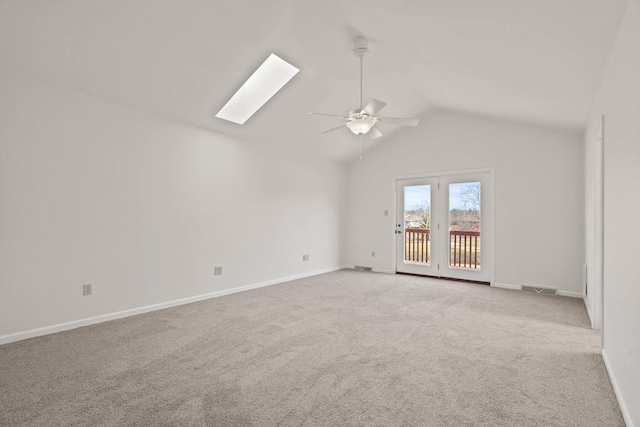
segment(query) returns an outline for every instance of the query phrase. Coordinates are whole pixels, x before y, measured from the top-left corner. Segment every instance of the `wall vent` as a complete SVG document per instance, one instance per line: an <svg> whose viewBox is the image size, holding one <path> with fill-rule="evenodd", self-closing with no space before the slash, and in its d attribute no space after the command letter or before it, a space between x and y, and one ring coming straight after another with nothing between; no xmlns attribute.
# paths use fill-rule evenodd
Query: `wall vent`
<svg viewBox="0 0 640 427"><path fill-rule="evenodd" d="M362 266L354 266L354 269L360 271L366 271L370 272L372 271L372 267Z"/></svg>
<svg viewBox="0 0 640 427"><path fill-rule="evenodd" d="M523 291L534 292L540 294L546 294L557 295L558 293L557 289L547 288L538 287L534 286L522 285L522 289Z"/></svg>

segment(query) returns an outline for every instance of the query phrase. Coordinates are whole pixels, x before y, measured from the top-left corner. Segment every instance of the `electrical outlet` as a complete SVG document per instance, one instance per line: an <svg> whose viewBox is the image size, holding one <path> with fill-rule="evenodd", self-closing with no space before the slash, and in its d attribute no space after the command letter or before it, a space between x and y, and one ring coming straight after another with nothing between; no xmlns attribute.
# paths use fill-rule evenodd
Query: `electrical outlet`
<svg viewBox="0 0 640 427"><path fill-rule="evenodd" d="M389 216L389 212L388 210L384 210L384 216L387 217Z"/></svg>
<svg viewBox="0 0 640 427"><path fill-rule="evenodd" d="M222 275L222 267L220 266L216 266L218 267L214 267L214 275Z"/></svg>
<svg viewBox="0 0 640 427"><path fill-rule="evenodd" d="M92 285L90 284L83 284L82 291L83 289L83 296L93 295L92 294Z"/></svg>
<svg viewBox="0 0 640 427"><path fill-rule="evenodd" d="M303 255L303 261L308 261L309 259L309 255Z"/></svg>
<svg viewBox="0 0 640 427"><path fill-rule="evenodd" d="M375 257L375 252L372 252L371 255L373 257Z"/></svg>

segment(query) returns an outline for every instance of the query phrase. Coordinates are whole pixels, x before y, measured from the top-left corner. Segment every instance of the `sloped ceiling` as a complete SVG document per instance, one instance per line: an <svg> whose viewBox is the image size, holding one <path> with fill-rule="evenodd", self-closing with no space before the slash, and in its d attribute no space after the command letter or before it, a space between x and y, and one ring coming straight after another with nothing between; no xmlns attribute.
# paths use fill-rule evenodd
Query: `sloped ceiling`
<svg viewBox="0 0 640 427"><path fill-rule="evenodd" d="M585 126L589 109L628 0L539 0L535 1L489 0L355 1L243 0L228 2L201 0L0 0L0 70L143 110L186 123L251 140L280 145L338 161L349 161L358 155L361 141L346 129L322 136L317 133L338 123L331 117L307 116L308 110L344 114L358 105L358 62L351 52L355 36L367 36L370 50L364 65L364 101L374 97L388 103L383 115L427 118L434 109L444 108L568 128L578 131ZM239 126L213 117L217 111L263 60L273 51L302 71L245 125ZM419 132L414 128L401 129L380 125L384 136L375 141L364 140L366 146L391 143L397 132Z"/></svg>

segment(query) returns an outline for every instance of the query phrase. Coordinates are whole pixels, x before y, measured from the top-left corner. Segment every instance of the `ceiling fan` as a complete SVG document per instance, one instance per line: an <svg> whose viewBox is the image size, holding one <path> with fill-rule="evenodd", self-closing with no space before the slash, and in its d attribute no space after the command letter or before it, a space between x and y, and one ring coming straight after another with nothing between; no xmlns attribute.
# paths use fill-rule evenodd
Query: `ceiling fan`
<svg viewBox="0 0 640 427"><path fill-rule="evenodd" d="M345 126L353 133L360 136L367 133L372 140L383 135L374 125L379 122L392 125L407 126L417 126L420 119L408 118L386 117L375 115L388 104L372 98L366 106L362 107L362 80L363 58L368 52L368 42L365 37L359 36L354 41L354 55L358 57L360 61L360 98L359 108L350 111L347 116L340 115L310 112L309 114L330 116L342 118L346 121L340 125L330 128L320 133L323 134L337 130Z"/></svg>

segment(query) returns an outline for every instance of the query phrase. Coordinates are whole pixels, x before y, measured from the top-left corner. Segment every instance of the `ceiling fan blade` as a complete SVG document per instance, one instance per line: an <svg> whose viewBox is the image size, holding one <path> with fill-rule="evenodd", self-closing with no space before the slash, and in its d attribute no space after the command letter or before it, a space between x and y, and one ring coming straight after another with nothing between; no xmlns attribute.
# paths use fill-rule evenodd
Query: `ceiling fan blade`
<svg viewBox="0 0 640 427"><path fill-rule="evenodd" d="M417 126L419 123L419 119L411 118L382 117L377 116L376 118L382 123L386 124L402 126Z"/></svg>
<svg viewBox="0 0 640 427"><path fill-rule="evenodd" d="M320 132L320 134L325 134L339 129L346 126L347 123L343 123L343 124L328 129L324 131Z"/></svg>
<svg viewBox="0 0 640 427"><path fill-rule="evenodd" d="M307 114L312 115L319 115L335 117L339 117L344 119L348 119L348 117L346 117L339 115L323 113L312 112L308 112Z"/></svg>
<svg viewBox="0 0 640 427"><path fill-rule="evenodd" d="M373 127L367 134L371 140L379 137L383 135L382 134L377 128Z"/></svg>
<svg viewBox="0 0 640 427"><path fill-rule="evenodd" d="M376 99L371 99L367 105L363 108L364 111L371 116L373 116L379 111L384 108L387 104L383 102Z"/></svg>

